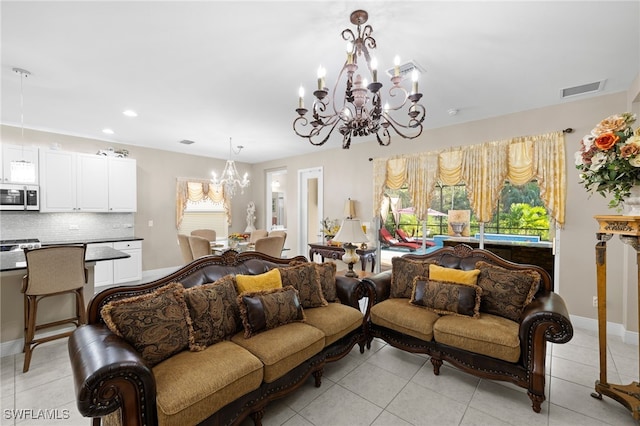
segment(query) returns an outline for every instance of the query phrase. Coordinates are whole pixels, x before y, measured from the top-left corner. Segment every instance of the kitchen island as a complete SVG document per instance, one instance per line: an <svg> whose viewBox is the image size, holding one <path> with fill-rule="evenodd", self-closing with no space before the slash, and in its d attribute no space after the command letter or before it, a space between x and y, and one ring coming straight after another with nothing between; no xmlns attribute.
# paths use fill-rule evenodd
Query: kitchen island
<svg viewBox="0 0 640 426"><path fill-rule="evenodd" d="M0 252L0 357L21 352L24 338L23 297L21 290L23 277L26 273L26 262L23 250ZM130 254L108 247L88 247L85 257L86 265L88 272L88 279L83 290L86 303L94 296L94 268L97 262L129 258ZM66 316L71 316L74 310L74 302L72 294L49 298L41 300L38 310L38 323L51 321Z"/></svg>

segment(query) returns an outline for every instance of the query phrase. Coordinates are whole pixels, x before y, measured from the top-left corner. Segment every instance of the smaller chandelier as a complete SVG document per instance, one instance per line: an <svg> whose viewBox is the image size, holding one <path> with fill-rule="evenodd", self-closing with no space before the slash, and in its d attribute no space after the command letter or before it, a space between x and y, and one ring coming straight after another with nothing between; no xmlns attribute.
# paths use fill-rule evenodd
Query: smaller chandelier
<svg viewBox="0 0 640 426"><path fill-rule="evenodd" d="M213 177L211 181L214 186L222 186L224 189L224 194L230 198L232 198L235 194L237 186L241 189L241 193L244 193L244 189L250 184L250 180L248 178L248 173L245 173L241 181L234 161L231 159L232 153L239 154L243 146L239 145L235 151L232 146L231 137L229 143L229 158L226 163L220 179L218 180L216 172L212 172Z"/></svg>
<svg viewBox="0 0 640 426"><path fill-rule="evenodd" d="M350 17L351 24L357 25L357 37L351 29L342 30L342 38L347 42L347 58L338 76L331 101L328 96L329 92L325 85L326 72L321 66L318 72L318 88L313 93L315 97L312 108L312 121L309 122L305 115L308 111L304 106L304 88L300 87L298 108L296 110L299 116L293 122L294 132L299 136L308 139L311 144L319 146L326 142L337 127L343 137L342 148L349 149L353 136L367 136L375 134L378 143L383 146L389 145L391 141L390 129L404 138L413 139L421 135L426 111L423 105L419 103L422 96L418 91L418 71L414 68L412 75L413 79L412 90L408 91L401 84L403 80L398 57L395 58L393 75L390 80L392 84L388 94L391 99L398 100L395 105L383 104L381 93L382 83L378 82L377 73L377 60L370 55L369 49L376 49L376 41L371 36L373 30L370 25L362 26L368 19L368 13L363 10L355 10ZM371 75L371 84L358 73L358 57L362 57ZM338 83L346 73L346 86L341 104L336 103ZM407 108L408 119L401 122L394 117L395 113ZM310 124L311 128L306 132L306 126ZM412 134L406 134L407 129Z"/></svg>

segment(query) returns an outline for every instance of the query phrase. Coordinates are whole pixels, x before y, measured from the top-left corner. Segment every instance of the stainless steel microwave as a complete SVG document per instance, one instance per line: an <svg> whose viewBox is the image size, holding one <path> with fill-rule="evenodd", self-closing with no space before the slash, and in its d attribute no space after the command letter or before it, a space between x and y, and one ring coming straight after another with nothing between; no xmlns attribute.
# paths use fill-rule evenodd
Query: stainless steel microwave
<svg viewBox="0 0 640 426"><path fill-rule="evenodd" d="M0 210L25 211L23 210L35 211L39 211L39 187L35 185L5 184L0 184Z"/></svg>

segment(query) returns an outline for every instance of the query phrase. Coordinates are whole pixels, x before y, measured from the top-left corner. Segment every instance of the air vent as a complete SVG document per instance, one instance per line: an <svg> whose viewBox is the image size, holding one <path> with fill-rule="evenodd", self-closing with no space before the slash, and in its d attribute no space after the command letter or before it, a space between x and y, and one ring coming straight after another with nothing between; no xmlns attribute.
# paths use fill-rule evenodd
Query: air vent
<svg viewBox="0 0 640 426"><path fill-rule="evenodd" d="M179 142L180 144L189 145L194 144L195 142L191 140L182 140Z"/></svg>
<svg viewBox="0 0 640 426"><path fill-rule="evenodd" d="M401 65L400 66L400 74L403 78L404 77L408 75L415 69L421 74L424 72L423 68L418 65L415 61L410 61L406 63ZM392 67L386 71L387 73L390 77L394 75L394 68Z"/></svg>
<svg viewBox="0 0 640 426"><path fill-rule="evenodd" d="M603 90L606 80L595 82L567 88L561 90L561 98L566 98L590 93L594 93Z"/></svg>

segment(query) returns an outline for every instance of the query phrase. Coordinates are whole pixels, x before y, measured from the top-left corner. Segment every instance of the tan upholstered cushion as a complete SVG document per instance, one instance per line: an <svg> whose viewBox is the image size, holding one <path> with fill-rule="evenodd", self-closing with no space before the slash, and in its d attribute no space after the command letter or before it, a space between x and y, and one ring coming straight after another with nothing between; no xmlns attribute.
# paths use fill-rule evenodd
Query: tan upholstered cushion
<svg viewBox="0 0 640 426"><path fill-rule="evenodd" d="M171 283L151 293L110 302L103 306L101 314L108 328L131 344L148 364L152 366L187 348L193 340L193 330L191 320L184 298L184 287L178 283Z"/></svg>
<svg viewBox="0 0 640 426"><path fill-rule="evenodd" d="M245 337L248 338L258 333L281 326L296 321L304 321L305 317L302 307L299 302L297 290L291 286L288 286L283 288L244 293L238 296L237 301L240 310L240 314L245 332Z"/></svg>
<svg viewBox="0 0 640 426"><path fill-rule="evenodd" d="M433 264L429 268L429 278L437 281L441 281L473 285L477 284L477 278L480 272L478 269L466 271L452 268L448 268Z"/></svg>
<svg viewBox="0 0 640 426"><path fill-rule="evenodd" d="M512 362L518 362L520 355L519 324L505 318L481 312L479 318L475 318L460 316L443 316L434 324L434 337L437 342L469 351Z"/></svg>
<svg viewBox="0 0 640 426"><path fill-rule="evenodd" d="M478 286L474 285L462 284L442 281L438 281L422 277L415 277L414 282L413 291L410 302L415 305L429 309L439 314L450 315L464 315L476 318L479 316L480 298L482 290Z"/></svg>
<svg viewBox="0 0 640 426"><path fill-rule="evenodd" d="M300 302L303 308L310 308L322 306L326 306L327 302L323 295L318 272L316 269L315 264L311 262L308 262L292 266L279 268L283 286L292 286L298 291Z"/></svg>
<svg viewBox="0 0 640 426"><path fill-rule="evenodd" d="M510 270L481 261L478 261L475 266L481 271L478 277L478 284L483 290L480 311L505 317L514 321L519 321L522 312L525 306L531 302L540 285L541 277L537 271L531 270Z"/></svg>
<svg viewBox="0 0 640 426"><path fill-rule="evenodd" d="M212 283L193 287L185 290L184 295L193 324L194 334L194 341L190 346L190 350L202 350L208 346L232 336L242 327L239 308L237 302L237 294L234 275L227 275Z"/></svg>
<svg viewBox="0 0 640 426"><path fill-rule="evenodd" d="M418 276L429 277L429 265L435 263L435 260L423 261L412 260L401 257L392 257L392 272L390 288L390 298L410 298L413 288L413 279Z"/></svg>
<svg viewBox="0 0 640 426"><path fill-rule="evenodd" d="M438 314L420 307L411 304L408 298L397 298L393 299L388 299L380 303L375 304L371 309L371 319L372 323L427 341L431 341L433 337L433 325L440 317Z"/></svg>
<svg viewBox="0 0 640 426"><path fill-rule="evenodd" d="M223 341L212 345L199 352L184 351L160 363L153 368L157 391L156 399L159 424L165 426L179 426L199 423L218 410L239 397L259 387L263 377L263 363L248 351L229 341Z"/></svg>
<svg viewBox="0 0 640 426"><path fill-rule="evenodd" d="M264 381L270 383L282 376L292 369L319 352L324 348L324 333L318 329L305 323L295 322L259 334L249 339L244 338L243 333L239 333L232 337L232 341L245 348L261 360L264 365Z"/></svg>
<svg viewBox="0 0 640 426"><path fill-rule="evenodd" d="M352 307L331 302L328 306L320 308L305 309L306 323L319 329L325 334L325 347L338 340L357 328L362 327L363 319L363 314L358 310Z"/></svg>
<svg viewBox="0 0 640 426"><path fill-rule="evenodd" d="M282 288L282 283L280 275L280 271L276 268L262 274L256 275L246 275L240 274L236 275L236 285L239 294L246 292L252 292L276 288Z"/></svg>

